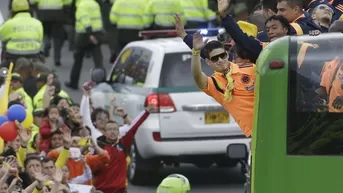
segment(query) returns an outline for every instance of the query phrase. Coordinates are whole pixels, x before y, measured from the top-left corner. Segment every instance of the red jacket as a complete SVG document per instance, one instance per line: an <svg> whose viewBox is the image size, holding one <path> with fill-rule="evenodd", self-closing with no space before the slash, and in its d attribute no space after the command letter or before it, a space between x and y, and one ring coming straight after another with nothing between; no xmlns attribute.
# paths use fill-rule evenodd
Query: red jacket
<svg viewBox="0 0 343 193"><path fill-rule="evenodd" d="M104 135L98 138L98 143L100 147L101 147L109 153L110 159L109 163L100 171L94 174L94 184L96 188L104 193L116 193L120 191L126 191L127 167L125 150L130 150L132 144L136 133L139 127L145 120L148 117L149 113L145 111L131 123L129 131L119 141L119 143L114 145L106 143Z"/></svg>
<svg viewBox="0 0 343 193"><path fill-rule="evenodd" d="M39 131L41 136L39 150L40 152L43 151L46 153L48 153L50 149L51 131L51 127L49 121L46 119L42 121Z"/></svg>

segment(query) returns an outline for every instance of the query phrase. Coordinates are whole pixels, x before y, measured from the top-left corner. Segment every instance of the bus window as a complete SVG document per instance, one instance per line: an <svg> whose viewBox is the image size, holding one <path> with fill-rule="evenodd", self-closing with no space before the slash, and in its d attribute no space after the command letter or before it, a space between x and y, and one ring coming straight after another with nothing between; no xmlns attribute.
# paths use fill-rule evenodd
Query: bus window
<svg viewBox="0 0 343 193"><path fill-rule="evenodd" d="M326 35L313 37L309 36L305 36L291 37L289 52L289 94L287 136L287 151L288 155L343 155L343 51L343 34L330 34L330 38Z"/></svg>

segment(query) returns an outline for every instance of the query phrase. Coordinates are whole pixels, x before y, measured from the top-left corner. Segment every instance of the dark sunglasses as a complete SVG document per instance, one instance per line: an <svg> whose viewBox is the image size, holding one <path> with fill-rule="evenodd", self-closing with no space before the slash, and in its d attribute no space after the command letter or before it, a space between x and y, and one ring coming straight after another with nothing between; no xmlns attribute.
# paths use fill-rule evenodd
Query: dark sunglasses
<svg viewBox="0 0 343 193"><path fill-rule="evenodd" d="M211 57L210 60L213 62L218 62L219 58L223 59L224 60L228 58L228 54L225 52L222 53Z"/></svg>

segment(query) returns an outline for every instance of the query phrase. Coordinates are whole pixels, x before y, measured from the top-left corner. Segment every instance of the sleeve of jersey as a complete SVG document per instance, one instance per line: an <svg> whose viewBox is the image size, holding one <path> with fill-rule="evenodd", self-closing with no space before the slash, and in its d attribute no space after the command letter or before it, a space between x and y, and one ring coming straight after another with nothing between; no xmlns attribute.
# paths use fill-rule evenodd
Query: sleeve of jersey
<svg viewBox="0 0 343 193"><path fill-rule="evenodd" d="M260 43L259 41L252 37L250 37L240 29L240 28L234 19L229 15L228 15L223 18L222 17L222 22L225 29L230 35L237 45L249 53L249 58L254 64L263 48Z"/></svg>
<svg viewBox="0 0 343 193"><path fill-rule="evenodd" d="M91 131L91 135L92 139L96 141L97 138L101 136L102 136L102 134L99 130L95 128L91 119L90 106L89 99L90 101L89 96L87 96L83 95L81 100L80 107L80 113L83 117L83 125L88 127Z"/></svg>
<svg viewBox="0 0 343 193"><path fill-rule="evenodd" d="M143 123L146 120L150 113L147 111L143 111L133 120L128 129L128 131L125 136L122 137L123 145L128 149L130 148L133 142L134 138L135 135L138 129Z"/></svg>
<svg viewBox="0 0 343 193"><path fill-rule="evenodd" d="M69 149L66 149L64 147L58 157L57 161L55 163L55 167L57 168L61 168L66 164L69 157Z"/></svg>

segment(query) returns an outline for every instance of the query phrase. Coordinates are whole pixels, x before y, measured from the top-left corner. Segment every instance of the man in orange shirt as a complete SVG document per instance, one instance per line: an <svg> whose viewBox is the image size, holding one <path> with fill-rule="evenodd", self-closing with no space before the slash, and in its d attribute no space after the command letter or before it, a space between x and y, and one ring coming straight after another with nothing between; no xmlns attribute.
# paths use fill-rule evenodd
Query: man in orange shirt
<svg viewBox="0 0 343 193"><path fill-rule="evenodd" d="M343 112L343 63L340 57L337 56L332 60L324 63L321 73L321 77L320 88L316 90L319 96L327 102L328 106L328 112ZM329 32L338 32L343 33L343 20L336 20L330 27ZM331 43L334 45L336 43Z"/></svg>
<svg viewBox="0 0 343 193"><path fill-rule="evenodd" d="M243 50L236 46L234 63L228 61L227 53L225 50L223 45L218 41L212 41L208 43L204 42L202 36L199 32L194 34L193 39L193 54L191 67L195 82L200 89L213 98L224 107L225 110L230 113L247 137L250 137L252 133L253 111L254 101L254 86L256 69L254 64L247 58L247 54ZM215 72L212 76L208 76L201 70L200 51L204 48L205 52L206 62Z"/></svg>
<svg viewBox="0 0 343 193"><path fill-rule="evenodd" d="M331 61L325 63L322 70L321 77L321 84L320 82L321 87L317 92L319 93L321 97L327 99L328 107L328 111L331 112L343 112L343 65L341 59L337 57Z"/></svg>

